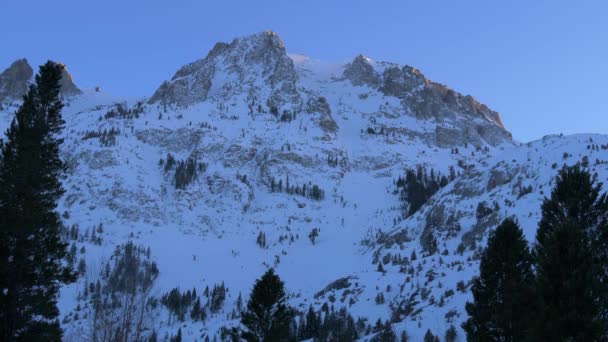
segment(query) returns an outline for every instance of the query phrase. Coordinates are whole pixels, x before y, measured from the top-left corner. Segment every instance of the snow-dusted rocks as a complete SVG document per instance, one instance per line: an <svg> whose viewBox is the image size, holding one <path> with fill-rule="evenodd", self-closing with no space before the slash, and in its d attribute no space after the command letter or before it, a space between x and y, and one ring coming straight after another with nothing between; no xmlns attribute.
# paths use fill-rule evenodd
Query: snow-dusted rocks
<svg viewBox="0 0 608 342"><path fill-rule="evenodd" d="M358 55L353 61L345 65L343 73L343 77L351 81L353 85L357 86L366 85L375 88L380 84L380 76L371 64L368 58L362 55Z"/></svg>
<svg viewBox="0 0 608 342"><path fill-rule="evenodd" d="M399 98L402 102L404 111L420 119L434 121L438 123L435 133L435 143L443 147L467 143L471 143L480 146L483 142L494 146L511 139L511 135L503 126L498 113L481 104L469 95L465 96L443 85L426 79L419 70L408 66L400 66L394 63L378 62L359 54L353 61L345 65L342 77L348 80L355 86L367 86L377 90L384 95Z"/></svg>
<svg viewBox="0 0 608 342"><path fill-rule="evenodd" d="M149 103L159 103L163 105L170 105L187 106L204 101L211 97L226 100L233 96L244 94L251 102L256 102L264 106L280 108L289 103L292 106L300 104L299 96L296 90L296 76L293 63L286 53L284 45L275 32L266 31L261 33L242 38L234 39L230 44L224 43L217 43L204 59L199 60L185 66L178 70L171 80L163 83L150 99ZM267 92L259 93L265 87L269 88Z"/></svg>

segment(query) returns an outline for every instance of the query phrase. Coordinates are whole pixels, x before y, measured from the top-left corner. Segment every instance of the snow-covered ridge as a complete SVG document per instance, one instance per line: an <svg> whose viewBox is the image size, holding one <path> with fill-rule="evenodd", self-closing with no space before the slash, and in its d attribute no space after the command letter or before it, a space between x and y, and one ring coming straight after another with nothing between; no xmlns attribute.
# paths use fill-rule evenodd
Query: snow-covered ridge
<svg viewBox="0 0 608 342"><path fill-rule="evenodd" d="M471 142L478 146L488 144L495 146L511 139L511 134L505 130L498 114L469 96L465 96L444 86L426 79L418 69L393 63L376 61L362 55L343 65L318 61L302 55L288 55L283 43L275 32L266 31L255 35L234 39L230 44L218 42L205 58L198 60L179 69L170 81L165 81L151 97L148 103L160 105L188 106L207 101L224 101L229 98L237 98L251 106L258 106L281 113L287 110L293 113L311 112L309 104L319 97L329 97L332 91L340 90L345 82L360 89L361 96L366 96L365 92L370 92L372 97L383 98L388 97L398 101L401 114L436 123L438 144L452 145L457 140Z"/></svg>

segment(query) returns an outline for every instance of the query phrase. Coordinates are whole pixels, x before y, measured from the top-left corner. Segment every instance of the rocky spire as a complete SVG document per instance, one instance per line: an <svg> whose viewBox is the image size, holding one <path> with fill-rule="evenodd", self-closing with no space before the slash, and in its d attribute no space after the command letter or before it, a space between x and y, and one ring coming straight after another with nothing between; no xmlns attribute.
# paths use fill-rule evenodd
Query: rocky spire
<svg viewBox="0 0 608 342"><path fill-rule="evenodd" d="M74 84L71 74L67 70L66 66L62 63L58 62L56 63L61 67L62 71L62 78L60 82L61 87L61 91L64 96L72 96L77 95L83 92Z"/></svg>
<svg viewBox="0 0 608 342"><path fill-rule="evenodd" d="M20 99L27 91L28 83L31 79L33 75L33 70L25 58L12 62L11 66L4 70L0 75L0 102Z"/></svg>

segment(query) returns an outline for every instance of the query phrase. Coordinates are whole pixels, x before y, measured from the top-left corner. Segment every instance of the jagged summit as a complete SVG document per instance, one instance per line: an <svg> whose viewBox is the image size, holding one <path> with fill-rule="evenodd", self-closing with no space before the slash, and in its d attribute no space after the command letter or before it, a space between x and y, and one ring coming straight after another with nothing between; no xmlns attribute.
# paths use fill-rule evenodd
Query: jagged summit
<svg viewBox="0 0 608 342"><path fill-rule="evenodd" d="M0 74L0 102L7 100L14 100L19 99L26 93L28 84L33 75L33 70L26 59L22 58L15 61L6 69Z"/></svg>
<svg viewBox="0 0 608 342"><path fill-rule="evenodd" d="M482 118L491 122L504 130L504 127L498 113L490 109L485 105L478 102L470 95L463 95L441 84L429 80L417 69L407 65L401 66L395 63L383 62L376 62L369 58L360 54L351 62L345 65L342 77L349 80L353 85L360 86L365 85L376 89L387 96L394 96L409 102L411 111L419 118L436 118L444 116L450 116L456 113L461 113Z"/></svg>
<svg viewBox="0 0 608 342"><path fill-rule="evenodd" d="M64 96L72 96L77 95L83 93L74 83L71 74L67 71L67 67L62 62L56 62L62 70L62 78L60 82L61 87L61 91Z"/></svg>
<svg viewBox="0 0 608 342"><path fill-rule="evenodd" d="M0 102L19 100L27 91L29 83L33 80L34 72L27 59L23 58L15 61L6 69L0 74ZM57 62L57 63L62 69L61 91L64 96L72 96L81 94L81 90L73 83L72 77L68 72L66 67L63 63Z"/></svg>
<svg viewBox="0 0 608 342"><path fill-rule="evenodd" d="M505 141L511 141L511 135L503 126L498 113L477 101L473 97L463 95L443 85L429 80L418 70L410 66L374 60L360 54L347 64L334 69L320 62L301 55L288 55L282 40L275 32L265 31L236 39L229 43L218 42L205 57L179 69L171 79L162 83L149 100L152 105L186 107L210 100L214 102L239 101L262 112L281 113L285 111L298 113L305 112L311 113L318 112L320 98L339 97L338 104L351 102L352 91L344 87L345 83L365 89L352 89L356 91L372 90L371 98L391 97L397 99L400 108L393 109L399 114L434 123L436 127L433 133L432 143L445 147L466 142L479 146L485 143L495 146ZM330 105L324 111L323 123L332 123L332 111L348 110L344 108L334 108ZM339 127L333 123L322 127L332 127L327 132L336 132ZM408 127L409 130L419 131L419 127Z"/></svg>
<svg viewBox="0 0 608 342"><path fill-rule="evenodd" d="M185 106L204 101L211 97L227 98L233 96L244 95L249 98L264 96L263 100L278 106L290 102L299 102L296 90L296 75L292 60L288 57L283 44L277 34L271 31L265 31L257 34L235 39L230 43L217 43L205 58L198 60L179 69L170 81L163 82L150 99L148 103L174 104L180 106Z"/></svg>

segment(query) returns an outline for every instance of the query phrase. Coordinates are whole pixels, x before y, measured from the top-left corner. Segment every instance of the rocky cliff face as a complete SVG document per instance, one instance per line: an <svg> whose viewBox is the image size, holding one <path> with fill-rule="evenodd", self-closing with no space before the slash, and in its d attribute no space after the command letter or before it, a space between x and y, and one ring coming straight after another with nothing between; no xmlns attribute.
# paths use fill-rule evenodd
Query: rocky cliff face
<svg viewBox="0 0 608 342"><path fill-rule="evenodd" d="M435 141L438 145L445 146L461 144L465 142L480 145L483 141L492 145L497 145L504 141L511 139L511 135L503 126L498 113L477 101L469 95L463 95L443 85L429 80L418 70L409 66L400 66L394 63L376 62L360 54L351 62L345 66L342 76L356 86L367 86L377 90L384 95L399 98L402 102L405 111L419 119L430 120L440 123L437 127Z"/></svg>
<svg viewBox="0 0 608 342"><path fill-rule="evenodd" d="M289 104L294 105L299 105L300 101L296 86L296 76L293 63L286 53L285 48L280 38L273 32L268 31L246 37L234 39L230 44L218 42L205 58L194 62L183 67L177 71L170 81L165 81L150 98L149 103L158 103L165 105L187 106L204 101L210 98L225 99L235 96L244 96L251 102L255 101L264 105L279 107Z"/></svg>
<svg viewBox="0 0 608 342"><path fill-rule="evenodd" d="M62 77L60 82L61 88L61 93L65 96L73 96L81 94L82 92L74 83L71 74L67 71L67 67L62 63L58 63L62 70Z"/></svg>
<svg viewBox="0 0 608 342"><path fill-rule="evenodd" d="M21 59L14 62L0 74L0 102L20 99L27 91L28 83L31 79L33 75L33 71L26 59Z"/></svg>

